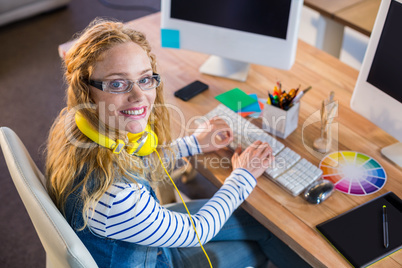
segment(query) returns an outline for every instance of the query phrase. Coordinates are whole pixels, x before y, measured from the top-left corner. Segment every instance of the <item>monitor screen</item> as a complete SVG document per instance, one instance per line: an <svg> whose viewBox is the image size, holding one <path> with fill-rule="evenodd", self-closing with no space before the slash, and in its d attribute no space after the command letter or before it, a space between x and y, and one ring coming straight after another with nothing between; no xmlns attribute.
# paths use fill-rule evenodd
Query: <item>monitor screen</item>
<svg viewBox="0 0 402 268"><path fill-rule="evenodd" d="M359 113L387 132L400 142L395 143L381 149L382 154L402 168L402 119L401 115L402 107L402 75L401 71L402 61L402 36L401 32L402 20L402 0L382 0L368 45L367 49L351 100L351 106L353 110Z"/></svg>
<svg viewBox="0 0 402 268"><path fill-rule="evenodd" d="M392 1L388 12L378 44L368 76L367 81L372 85L381 90L388 95L402 103L402 81L401 77L402 75L401 71L402 61L402 4Z"/></svg>
<svg viewBox="0 0 402 268"><path fill-rule="evenodd" d="M224 0L218 1L214 0L192 1L172 0L171 5L171 18L179 19L199 23L246 32L286 39L291 0L254 1L252 5L250 0Z"/></svg>
<svg viewBox="0 0 402 268"><path fill-rule="evenodd" d="M175 32L176 39L174 40L175 48L185 49L212 55L199 69L203 73L245 81L250 63L262 65L286 70L291 68L295 60L300 17L303 4L303 0L272 0L268 1L258 0L209 0L197 1L163 0L161 7L161 30L162 47L168 37L162 35L166 30Z"/></svg>

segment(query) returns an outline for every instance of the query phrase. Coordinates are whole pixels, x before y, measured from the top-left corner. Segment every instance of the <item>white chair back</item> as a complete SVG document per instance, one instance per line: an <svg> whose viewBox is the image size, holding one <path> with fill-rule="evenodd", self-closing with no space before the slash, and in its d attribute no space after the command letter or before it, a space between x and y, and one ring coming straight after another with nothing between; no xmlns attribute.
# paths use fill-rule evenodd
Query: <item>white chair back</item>
<svg viewBox="0 0 402 268"><path fill-rule="evenodd" d="M19 194L26 208L42 244L46 252L46 267L68 268L69 267L98 267L90 253L75 233L53 202L45 189L44 184L45 178L33 161L25 147L16 134L10 129L6 127L0 127L0 144L11 176Z"/></svg>

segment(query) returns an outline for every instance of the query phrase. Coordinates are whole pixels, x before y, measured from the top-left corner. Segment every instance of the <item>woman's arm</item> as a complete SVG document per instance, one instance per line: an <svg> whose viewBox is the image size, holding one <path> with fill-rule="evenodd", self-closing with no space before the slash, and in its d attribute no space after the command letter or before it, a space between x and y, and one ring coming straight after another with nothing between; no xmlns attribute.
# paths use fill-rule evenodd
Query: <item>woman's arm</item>
<svg viewBox="0 0 402 268"><path fill-rule="evenodd" d="M102 197L94 208L90 212L89 226L96 233L105 237L150 246L177 247L190 247L197 246L197 240L188 215L167 210L160 205L143 185L130 183L119 183L113 185ZM234 170L214 196L192 217L202 244L205 243L216 235L234 211L249 195L257 183L255 178L261 175L273 159L272 150L267 143L256 141L243 152L238 148L231 159Z"/></svg>
<svg viewBox="0 0 402 268"><path fill-rule="evenodd" d="M104 237L150 246L161 247L192 247L198 245L198 241L188 215L167 210L157 202L143 185L118 183L112 186L102 198L90 215L89 226L96 233ZM255 178L245 169L237 168L231 173L217 193L192 217L202 244L206 243L216 235L234 211L249 195L257 183Z"/></svg>
<svg viewBox="0 0 402 268"><path fill-rule="evenodd" d="M181 138L176 140L172 145L177 145L177 156L182 157L191 156L197 154L211 152L227 146L233 139L233 133L231 129L227 123L222 119L218 117L215 117L210 120L204 122L195 130L194 134L188 137Z"/></svg>
<svg viewBox="0 0 402 268"><path fill-rule="evenodd" d="M202 153L202 151L198 142L198 141L194 135L190 135L192 136L188 136L181 138L177 139L173 144L174 149L175 147L177 148L176 153L177 157L181 158L182 157L192 156L198 154Z"/></svg>

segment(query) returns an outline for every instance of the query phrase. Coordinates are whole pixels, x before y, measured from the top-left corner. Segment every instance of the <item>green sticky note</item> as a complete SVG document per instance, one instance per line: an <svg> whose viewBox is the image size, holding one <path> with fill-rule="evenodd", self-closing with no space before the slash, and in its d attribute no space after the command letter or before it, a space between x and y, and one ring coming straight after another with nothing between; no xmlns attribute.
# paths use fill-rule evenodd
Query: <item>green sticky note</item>
<svg viewBox="0 0 402 268"><path fill-rule="evenodd" d="M164 47L180 49L180 33L178 30L170 29L161 29L161 46Z"/></svg>
<svg viewBox="0 0 402 268"><path fill-rule="evenodd" d="M216 99L228 107L232 110L236 112L241 109L254 103L258 101L256 100L238 88L233 88L235 89L230 90L215 97Z"/></svg>

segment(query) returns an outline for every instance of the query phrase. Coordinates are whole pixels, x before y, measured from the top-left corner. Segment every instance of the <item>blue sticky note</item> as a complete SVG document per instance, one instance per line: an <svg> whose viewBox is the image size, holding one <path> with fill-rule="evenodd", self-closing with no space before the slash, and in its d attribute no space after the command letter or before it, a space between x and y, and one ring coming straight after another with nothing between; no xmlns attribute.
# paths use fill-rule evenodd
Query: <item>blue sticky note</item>
<svg viewBox="0 0 402 268"><path fill-rule="evenodd" d="M257 102L254 103L241 109L241 112L261 112L261 109L259 103L258 103L258 99L257 94L248 94L248 95L256 100L257 100Z"/></svg>
<svg viewBox="0 0 402 268"><path fill-rule="evenodd" d="M163 47L180 49L180 32L179 30L169 29L161 29L161 46Z"/></svg>

